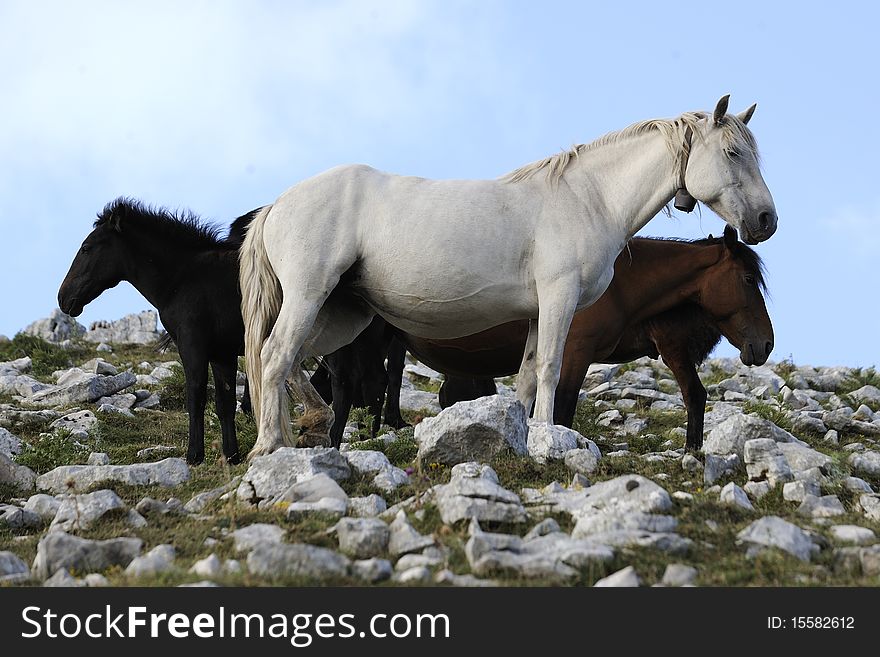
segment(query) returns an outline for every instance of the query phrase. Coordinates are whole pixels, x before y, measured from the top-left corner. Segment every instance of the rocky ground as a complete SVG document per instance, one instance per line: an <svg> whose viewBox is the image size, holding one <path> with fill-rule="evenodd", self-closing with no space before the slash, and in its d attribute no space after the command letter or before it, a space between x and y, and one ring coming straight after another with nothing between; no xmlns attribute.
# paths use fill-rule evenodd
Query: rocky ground
<svg viewBox="0 0 880 657"><path fill-rule="evenodd" d="M531 423L512 392L513 380L499 381L500 394L438 412L438 374L410 361L401 403L414 428L366 439L356 420L368 421L363 412L353 414L342 450L288 448L235 467L219 460L219 425L211 410L206 421L208 463L190 468L184 461L187 427L178 354L121 342L155 339L155 320L142 316L85 329L58 315L28 327L30 333L0 343L0 585L104 586L109 585L441 584L459 586L508 585L846 585L880 585L880 388L875 370L796 366L788 361L751 369L728 359L710 359L700 371L709 391L704 452L694 456L683 451L686 418L678 388L662 362L645 359L622 366L593 366L585 381L574 430ZM241 446L247 452L256 437L253 422L239 413L237 424Z"/></svg>

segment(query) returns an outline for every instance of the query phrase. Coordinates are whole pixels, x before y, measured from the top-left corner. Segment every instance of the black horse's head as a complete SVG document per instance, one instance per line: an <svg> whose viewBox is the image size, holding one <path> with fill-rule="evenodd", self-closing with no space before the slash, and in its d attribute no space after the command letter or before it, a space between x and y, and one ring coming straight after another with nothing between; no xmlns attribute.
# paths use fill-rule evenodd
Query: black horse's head
<svg viewBox="0 0 880 657"><path fill-rule="evenodd" d="M119 284L124 277L128 261L126 245L121 233L120 200L107 205L99 215L92 231L82 243L58 292L58 305L62 311L74 317L81 314L85 306L99 296L102 292Z"/></svg>

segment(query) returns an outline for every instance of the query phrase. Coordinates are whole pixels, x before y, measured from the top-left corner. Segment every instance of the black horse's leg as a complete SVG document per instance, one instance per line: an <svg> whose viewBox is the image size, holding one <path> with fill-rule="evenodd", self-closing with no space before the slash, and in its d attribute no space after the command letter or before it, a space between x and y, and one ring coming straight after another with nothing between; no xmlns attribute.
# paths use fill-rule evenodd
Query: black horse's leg
<svg viewBox="0 0 880 657"><path fill-rule="evenodd" d="M191 466L204 462L204 415L207 397L207 359L203 354L181 349L181 353L186 381L186 406L189 422L189 441L186 460Z"/></svg>
<svg viewBox="0 0 880 657"><path fill-rule="evenodd" d="M217 416L220 422L222 439L223 453L229 463L235 464L240 462L240 458L236 435L235 420L235 388L237 364L237 358L211 362L215 385L215 400Z"/></svg>
<svg viewBox="0 0 880 657"><path fill-rule="evenodd" d="M332 354L327 362L329 357L324 357L324 363L317 368L310 378L310 382L322 398L328 404L332 402L333 398L330 368L335 361Z"/></svg>
<svg viewBox="0 0 880 657"><path fill-rule="evenodd" d="M683 400L687 410L687 421L686 450L691 451L698 451L702 448L705 408L707 393L697 373L697 369L688 354L686 338L676 340L656 340L658 350L664 362L672 372L681 390Z"/></svg>
<svg viewBox="0 0 880 657"><path fill-rule="evenodd" d="M398 429L410 426L402 417L400 409L400 395L406 351L406 346L394 335L390 342L387 354L387 374L388 382L386 390L385 417L385 424L393 428Z"/></svg>
<svg viewBox="0 0 880 657"><path fill-rule="evenodd" d="M249 386L249 382L246 378L245 381L243 395L241 401L241 411L249 416L253 417L253 409L250 396Z"/></svg>
<svg viewBox="0 0 880 657"><path fill-rule="evenodd" d="M352 389L350 359L346 346L325 357L330 370L330 382L334 419L330 432L331 446L338 448L340 447L344 431L352 405L353 394Z"/></svg>

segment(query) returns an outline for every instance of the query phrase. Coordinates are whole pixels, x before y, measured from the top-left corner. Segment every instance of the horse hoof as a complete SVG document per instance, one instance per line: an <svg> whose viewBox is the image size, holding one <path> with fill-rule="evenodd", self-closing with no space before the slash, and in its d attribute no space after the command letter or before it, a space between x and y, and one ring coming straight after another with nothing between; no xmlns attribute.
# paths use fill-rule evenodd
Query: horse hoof
<svg viewBox="0 0 880 657"><path fill-rule="evenodd" d="M187 464L191 466L196 466L202 464L204 461L204 454L187 454L186 459Z"/></svg>
<svg viewBox="0 0 880 657"><path fill-rule="evenodd" d="M250 462L255 458L259 456L263 456L271 454L282 445L255 445L253 449L249 453L247 459Z"/></svg>
<svg viewBox="0 0 880 657"><path fill-rule="evenodd" d="M225 457L227 463L231 465L239 465L242 461L239 453L237 452L230 456Z"/></svg>

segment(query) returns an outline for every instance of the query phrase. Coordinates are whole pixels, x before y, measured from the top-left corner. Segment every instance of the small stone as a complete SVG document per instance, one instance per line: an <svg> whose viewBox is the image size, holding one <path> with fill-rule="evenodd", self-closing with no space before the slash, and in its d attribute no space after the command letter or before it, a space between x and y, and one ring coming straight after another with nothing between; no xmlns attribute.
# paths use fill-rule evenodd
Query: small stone
<svg viewBox="0 0 880 657"><path fill-rule="evenodd" d="M21 583L27 581L30 577L30 572L27 564L14 553L7 551L0 551L0 583L15 584Z"/></svg>
<svg viewBox="0 0 880 657"><path fill-rule="evenodd" d="M416 552L435 544L433 537L420 535L410 524L404 511L400 509L390 526L390 535L388 549L391 555L397 557L407 553Z"/></svg>
<svg viewBox="0 0 880 657"><path fill-rule="evenodd" d="M765 516L752 523L737 534L737 540L740 542L761 547L777 548L795 556L802 561L809 561L814 548L813 543L809 535L799 527L776 516Z"/></svg>
<svg viewBox="0 0 880 657"><path fill-rule="evenodd" d="M703 470L704 466L699 460L691 454L685 454L682 458L681 463L682 467L686 472L695 473Z"/></svg>
<svg viewBox="0 0 880 657"><path fill-rule="evenodd" d="M260 545L269 544L281 543L285 532L282 528L275 525L264 523L256 523L234 531L231 535L234 541L234 547L237 552L251 551Z"/></svg>
<svg viewBox="0 0 880 657"><path fill-rule="evenodd" d="M758 500L771 492L772 488L768 481L755 482L751 480L742 486L746 493L753 499Z"/></svg>
<svg viewBox="0 0 880 657"><path fill-rule="evenodd" d="M110 586L110 582L104 575L97 573L89 573L82 579L86 587L93 588L102 588Z"/></svg>
<svg viewBox="0 0 880 657"><path fill-rule="evenodd" d="M108 454L100 452L91 452L88 457L87 463L88 465L99 466L110 465L110 459Z"/></svg>
<svg viewBox="0 0 880 657"><path fill-rule="evenodd" d="M61 531L54 531L48 533L38 544L36 557L32 568L35 578L44 579L61 568L67 568L78 572L103 570L115 565L126 566L140 553L143 543L139 538L118 538L101 541L89 540L74 536Z"/></svg>
<svg viewBox="0 0 880 657"><path fill-rule="evenodd" d="M304 578L310 581L326 581L346 577L349 573L351 562L347 557L328 549L305 544L270 543L259 545L248 554L247 567L250 573L258 576L271 577Z"/></svg>
<svg viewBox="0 0 880 657"><path fill-rule="evenodd" d="M593 473L598 467L598 459L592 451L588 449L577 448L567 451L564 456L564 463L569 470L575 473L587 476Z"/></svg>
<svg viewBox="0 0 880 657"><path fill-rule="evenodd" d="M566 427L529 419L528 424L528 430L527 443L529 455L539 463L544 464L551 460L561 460L565 458L568 452L578 448L580 433Z"/></svg>
<svg viewBox="0 0 880 657"><path fill-rule="evenodd" d="M347 501L342 500L330 497L325 497L315 502L294 502L288 505L286 515L287 519L292 522L299 522L307 518L312 517L342 518L346 513L348 509Z"/></svg>
<svg viewBox="0 0 880 657"><path fill-rule="evenodd" d="M426 567L422 566L418 566L394 575L393 579L398 583L404 584L411 583L423 583L431 581L432 576L431 571Z"/></svg>
<svg viewBox="0 0 880 657"><path fill-rule="evenodd" d="M783 487L783 499L787 501L801 503L809 496L820 496L820 491L819 486L803 481L786 482Z"/></svg>
<svg viewBox="0 0 880 657"><path fill-rule="evenodd" d="M858 545L868 545L876 542L876 534L870 529L855 525L833 525L829 530L832 535L838 542L851 543Z"/></svg>
<svg viewBox="0 0 880 657"><path fill-rule="evenodd" d="M109 516L124 516L128 510L126 504L114 491L105 489L88 494L76 495L71 495L64 498L50 526L50 530L60 529L66 532L89 529L93 525Z"/></svg>
<svg viewBox="0 0 880 657"><path fill-rule="evenodd" d="M375 494L371 494L364 497L355 497L349 498L348 512L350 516L359 517L376 517L383 513L387 510L387 504L383 498Z"/></svg>
<svg viewBox="0 0 880 657"><path fill-rule="evenodd" d="M43 586L45 587L66 588L83 587L86 585L83 580L73 577L67 568L59 568L51 577L44 581Z"/></svg>
<svg viewBox="0 0 880 657"><path fill-rule="evenodd" d="M337 522L335 529L339 542L340 551L357 559L365 559L379 556L387 551L391 532L387 524L378 518L342 518Z"/></svg>
<svg viewBox="0 0 880 657"><path fill-rule="evenodd" d="M839 445L839 435L837 431L833 429L829 429L826 433L823 438L823 442L833 445Z"/></svg>
<svg viewBox="0 0 880 657"><path fill-rule="evenodd" d="M546 518L537 524L525 535L523 540L528 541L538 537L561 531L560 527L557 521L552 518Z"/></svg>
<svg viewBox="0 0 880 657"><path fill-rule="evenodd" d="M805 516L813 518L827 518L845 514L846 512L840 500L834 495L828 495L820 497L812 495L807 495L798 508L798 513Z"/></svg>
<svg viewBox="0 0 880 657"><path fill-rule="evenodd" d="M754 509L745 491L733 482L730 482L722 488L720 495L720 502L726 504L739 507L751 511L755 510Z"/></svg>
<svg viewBox="0 0 880 657"><path fill-rule="evenodd" d="M189 572L197 575L201 577L209 578L216 577L222 572L223 565L220 559L213 552L211 555L194 563Z"/></svg>
<svg viewBox="0 0 880 657"><path fill-rule="evenodd" d="M352 562L351 566L353 575L364 582L371 583L375 583L390 579L393 573L391 562L385 559L371 558L364 560L359 560Z"/></svg>
<svg viewBox="0 0 880 657"><path fill-rule="evenodd" d="M704 456L705 462L703 474L703 480L706 485L712 485L723 477L734 474L741 463L740 458L737 454L717 455L706 453Z"/></svg>
<svg viewBox="0 0 880 657"><path fill-rule="evenodd" d="M135 558L125 569L126 575L134 577L142 577L151 576L165 572L172 569L176 551L173 546L169 544L163 544L155 547L146 554Z"/></svg>
<svg viewBox="0 0 880 657"><path fill-rule="evenodd" d="M679 587L693 584L697 578L698 572L696 568L682 564L669 564L665 570L661 582L664 586L671 587Z"/></svg>
<svg viewBox="0 0 880 657"><path fill-rule="evenodd" d="M641 585L640 580L633 566L628 566L608 576L597 581L593 587L637 587Z"/></svg>
<svg viewBox="0 0 880 657"><path fill-rule="evenodd" d="M872 478L880 478L880 452L868 450L861 453L855 453L850 455L848 461L855 474L865 476Z"/></svg>
<svg viewBox="0 0 880 657"><path fill-rule="evenodd" d="M867 482L860 478L851 476L849 476L844 478L843 483L845 488L850 491L859 493L863 492L868 493L873 493L873 489Z"/></svg>

